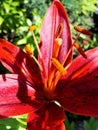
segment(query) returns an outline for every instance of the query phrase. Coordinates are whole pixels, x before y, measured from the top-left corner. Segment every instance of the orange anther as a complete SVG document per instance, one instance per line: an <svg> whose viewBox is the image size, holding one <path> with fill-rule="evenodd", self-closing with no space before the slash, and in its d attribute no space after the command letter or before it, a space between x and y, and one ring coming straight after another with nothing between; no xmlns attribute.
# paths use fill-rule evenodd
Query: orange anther
<svg viewBox="0 0 98 130"><path fill-rule="evenodd" d="M51 60L53 64L56 68L62 75L66 74L67 70L63 67L57 59L53 58Z"/></svg>
<svg viewBox="0 0 98 130"><path fill-rule="evenodd" d="M33 31L37 28L35 27L37 26L33 25L29 27L29 31Z"/></svg>
<svg viewBox="0 0 98 130"><path fill-rule="evenodd" d="M74 26L74 29L79 32L84 34L89 35L92 33L86 29L79 26Z"/></svg>
<svg viewBox="0 0 98 130"><path fill-rule="evenodd" d="M25 49L26 52L31 58L33 54L33 52L30 47L29 45L25 45L24 49Z"/></svg>

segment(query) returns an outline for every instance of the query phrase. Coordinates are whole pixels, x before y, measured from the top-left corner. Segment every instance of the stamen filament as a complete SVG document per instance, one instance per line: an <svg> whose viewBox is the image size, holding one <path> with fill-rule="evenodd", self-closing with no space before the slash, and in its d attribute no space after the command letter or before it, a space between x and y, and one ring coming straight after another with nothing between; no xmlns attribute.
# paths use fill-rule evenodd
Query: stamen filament
<svg viewBox="0 0 98 130"><path fill-rule="evenodd" d="M79 32L77 35L77 36L74 42L73 43L73 44L77 42L79 38L81 33Z"/></svg>
<svg viewBox="0 0 98 130"><path fill-rule="evenodd" d="M54 81L53 84L55 90L55 87L57 84L61 76L61 74L58 70L55 74L54 79ZM72 62L71 62L64 68L66 71L67 73L67 70L70 66ZM66 73L65 72L65 74L66 74Z"/></svg>
<svg viewBox="0 0 98 130"><path fill-rule="evenodd" d="M41 72L42 70L43 72L43 68L42 67L34 55L32 55L32 57L38 66Z"/></svg>
<svg viewBox="0 0 98 130"><path fill-rule="evenodd" d="M50 87L54 78L54 75L56 71L56 68L54 68L50 73L48 81L48 87Z"/></svg>
<svg viewBox="0 0 98 130"><path fill-rule="evenodd" d="M33 36L34 42L36 46L40 59L42 59L42 55L39 47L34 33L32 30L32 34Z"/></svg>
<svg viewBox="0 0 98 130"><path fill-rule="evenodd" d="M84 58L88 58L87 57L85 53L82 49L79 44L75 43L73 45L79 52Z"/></svg>
<svg viewBox="0 0 98 130"><path fill-rule="evenodd" d="M36 46L40 59L42 59L42 55L39 47L35 36L34 31L36 28L36 26L32 25L34 26L31 26L29 27L29 31L32 31L32 35L33 35L34 42Z"/></svg>
<svg viewBox="0 0 98 130"><path fill-rule="evenodd" d="M41 71L43 71L43 68L42 67L36 58L33 54L33 52L29 46L27 44L24 49L25 49L26 53L31 57L32 57L35 62L38 66Z"/></svg>
<svg viewBox="0 0 98 130"><path fill-rule="evenodd" d="M62 63L63 67L68 57L72 51L72 45L65 57Z"/></svg>

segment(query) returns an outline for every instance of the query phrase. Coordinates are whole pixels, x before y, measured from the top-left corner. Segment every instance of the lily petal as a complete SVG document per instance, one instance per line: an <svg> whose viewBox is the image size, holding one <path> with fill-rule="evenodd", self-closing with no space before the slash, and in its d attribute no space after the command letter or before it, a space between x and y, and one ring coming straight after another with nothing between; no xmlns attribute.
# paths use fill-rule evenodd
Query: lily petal
<svg viewBox="0 0 98 130"><path fill-rule="evenodd" d="M41 106L42 102L38 100L37 101L36 95L36 91L35 89L31 87L31 85L26 82L17 75L13 74L9 74L5 75L0 75L0 118L6 118L6 117L18 115L26 113L37 110ZM37 96L39 99L38 95Z"/></svg>
<svg viewBox="0 0 98 130"><path fill-rule="evenodd" d="M69 24L67 15L65 10L63 6L60 2L59 0L54 0L52 4L48 10L45 17L42 27L40 36L41 42L40 47L42 55L42 58L46 73L46 77L48 77L48 71L50 67L50 61L52 57L53 53L53 49L54 39L56 38L55 34L56 35L57 28L60 23L64 24L63 25L63 28L61 37L63 41L63 43L62 43L59 55L59 61L62 62L63 62L64 58L66 55L68 51L72 44L71 38L71 34ZM70 62L72 55L73 54L70 54L68 60L68 62ZM41 63L40 59L39 60Z"/></svg>
<svg viewBox="0 0 98 130"><path fill-rule="evenodd" d="M38 130L65 130L65 127L63 122L65 118L65 114L62 108L53 103L49 104L48 103L46 107L44 103L44 106L34 113L32 112L33 113L29 114L28 118L28 122L27 126L28 130L33 130L31 129Z"/></svg>
<svg viewBox="0 0 98 130"><path fill-rule="evenodd" d="M72 63L67 71L69 72L65 75L65 79L67 79L69 83L69 80L80 79L78 78L87 77L94 77L98 76L98 48L94 48L96 49L92 49L86 52L87 59L86 59L81 56L77 57Z"/></svg>
<svg viewBox="0 0 98 130"><path fill-rule="evenodd" d="M69 82L62 91L59 96L60 97L58 101L59 101L59 102L64 108L66 110L73 113L87 116L98 116L98 78L85 78L87 77L80 79L72 81L73 82Z"/></svg>
<svg viewBox="0 0 98 130"><path fill-rule="evenodd" d="M30 57L25 54L21 49L17 47L13 44L9 42L2 39L0 39L0 60L2 63L10 72L21 75L22 77L26 77L27 79L31 81L35 81L35 83L41 82L41 77L40 75L37 67Z"/></svg>

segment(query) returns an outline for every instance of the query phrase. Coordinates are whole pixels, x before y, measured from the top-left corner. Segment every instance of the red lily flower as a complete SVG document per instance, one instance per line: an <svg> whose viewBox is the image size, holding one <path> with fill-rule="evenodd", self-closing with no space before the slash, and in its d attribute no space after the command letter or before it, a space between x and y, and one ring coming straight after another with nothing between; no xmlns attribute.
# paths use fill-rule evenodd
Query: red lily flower
<svg viewBox="0 0 98 130"><path fill-rule="evenodd" d="M98 116L98 48L90 50L85 53L81 50L78 45L78 49L82 55L79 56L72 61L72 51L73 45L77 46L77 43L72 44L71 38L71 34L68 20L66 12L63 6L59 0L54 0L51 5L47 12L42 28L40 38L41 39L40 48L38 48L39 55L38 57L38 61L35 63L30 56L14 45L7 41L0 39L0 60L3 65L14 74L5 74L0 76L0 118L6 118L12 116L28 113L27 126L27 130L65 130L64 121L66 117L64 110L74 113L82 115L93 116Z"/></svg>

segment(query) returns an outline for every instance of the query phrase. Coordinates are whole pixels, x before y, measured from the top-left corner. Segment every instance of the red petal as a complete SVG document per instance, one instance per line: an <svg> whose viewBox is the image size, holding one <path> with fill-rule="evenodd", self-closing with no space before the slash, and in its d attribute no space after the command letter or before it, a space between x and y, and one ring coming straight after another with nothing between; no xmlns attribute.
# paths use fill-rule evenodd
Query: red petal
<svg viewBox="0 0 98 130"><path fill-rule="evenodd" d="M77 80L81 78L83 78L87 77L85 78L89 77L87 78L92 77L98 77L98 48L94 48L96 49L92 49L86 52L87 59L83 58L81 55L74 60L67 71L68 72L64 75L66 76L63 76L61 80L60 79L56 87L57 94L59 92L60 94L60 90L61 92L63 88L70 82L76 79Z"/></svg>
<svg viewBox="0 0 98 130"><path fill-rule="evenodd" d="M65 109L66 110L73 113L87 116L98 116L98 78L81 78L83 79L74 80L69 82L58 96L59 96L59 100L58 100L60 103Z"/></svg>
<svg viewBox="0 0 98 130"><path fill-rule="evenodd" d="M37 94L34 88L29 84L18 76L19 75L9 74L7 75L1 75L0 78L0 118L18 115L30 112L36 110L41 106L42 102L38 100L37 99L36 94Z"/></svg>
<svg viewBox="0 0 98 130"><path fill-rule="evenodd" d="M62 23L64 27L63 28L62 36L60 37L64 40L63 41L60 52L59 57L60 62L62 62L64 58L72 44L71 38L71 34L69 25L68 18L66 12L66 11L63 6L60 2L61 1L55 0L54 0L52 4L48 10L46 14L45 19L42 26L41 33L40 38L41 36L41 51L44 64L45 70L48 77L48 70L50 66L50 61L52 57L53 49L53 45L55 37L56 39L55 35L57 30L58 25L61 23ZM72 55L70 53L69 61L67 62L70 62L71 58Z"/></svg>
<svg viewBox="0 0 98 130"><path fill-rule="evenodd" d="M33 113L29 114L28 118L28 122L27 126L28 130L34 130L32 129L37 130L65 130L65 127L63 122L65 118L65 114L62 108L61 108L55 104L53 103L49 104L48 103L46 107L45 104L40 110L35 112L36 113L31 112Z"/></svg>
<svg viewBox="0 0 98 130"><path fill-rule="evenodd" d="M77 57L72 63L70 67L67 71L68 71L67 76L66 74L65 79L68 78L66 79L72 80L81 78L85 76L86 77L93 77L98 76L98 48L94 48L96 49L92 49L86 52L87 59L86 59L81 56Z"/></svg>
<svg viewBox="0 0 98 130"><path fill-rule="evenodd" d="M25 76L28 80L37 82L42 82L40 81L41 79L38 69L35 64L30 57L26 55L23 51L14 45L9 42L2 39L0 39L0 60L7 69L13 73L15 73L21 75L22 77Z"/></svg>

